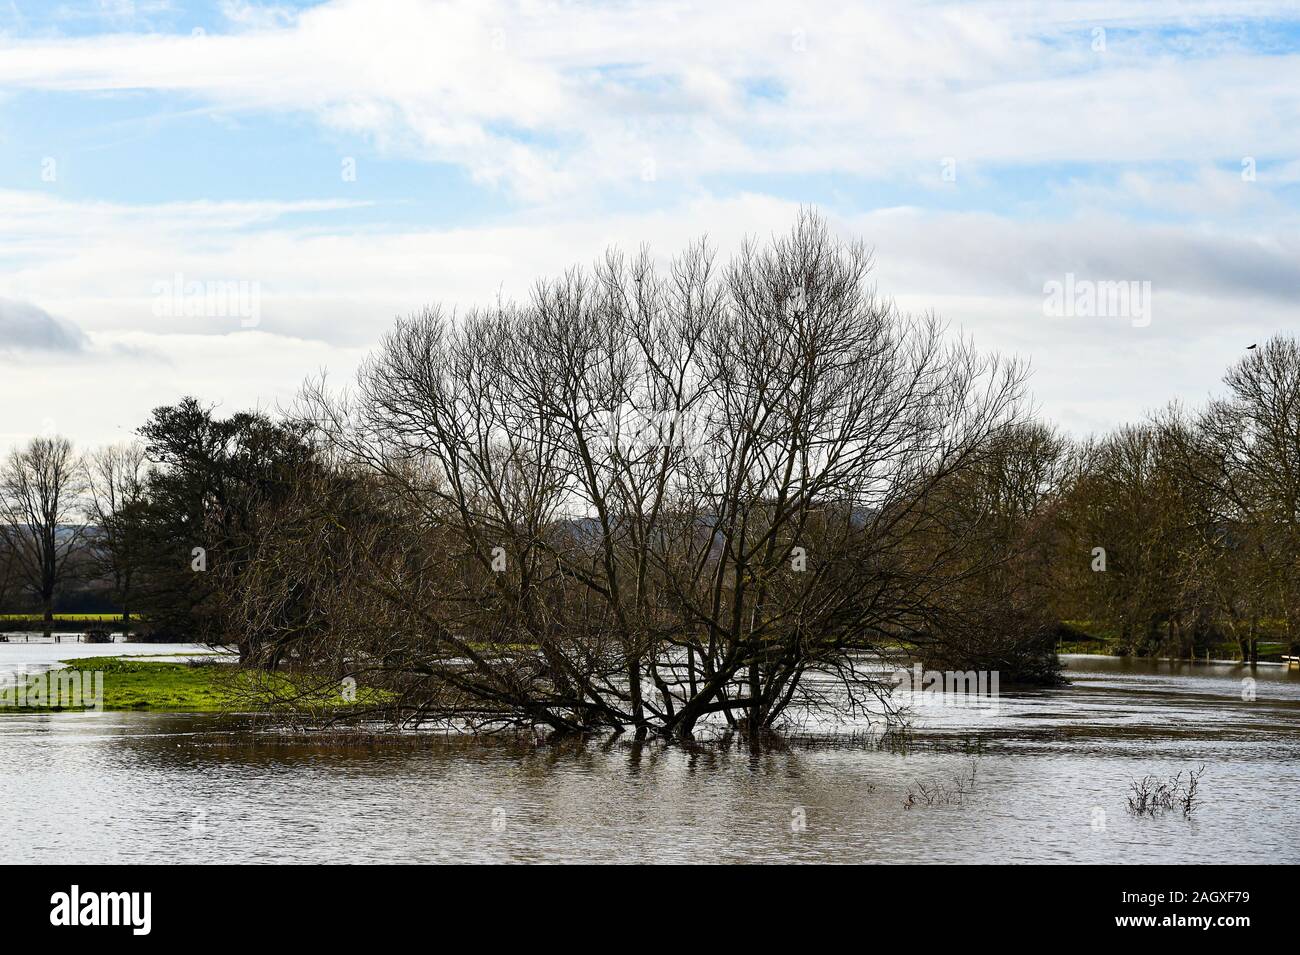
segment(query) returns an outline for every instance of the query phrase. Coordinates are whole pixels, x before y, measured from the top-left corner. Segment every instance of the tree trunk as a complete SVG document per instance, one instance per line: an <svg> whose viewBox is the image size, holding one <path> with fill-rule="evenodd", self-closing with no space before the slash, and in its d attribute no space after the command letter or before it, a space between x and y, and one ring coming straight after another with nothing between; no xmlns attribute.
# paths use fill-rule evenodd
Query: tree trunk
<svg viewBox="0 0 1300 955"><path fill-rule="evenodd" d="M641 689L640 661L638 657L633 657L628 660L628 669L629 691L632 707L632 713L635 725L634 738L638 740L644 740L647 735L647 729Z"/></svg>
<svg viewBox="0 0 1300 955"><path fill-rule="evenodd" d="M748 676L749 690L751 701L749 709L748 727L751 738L756 737L762 725L762 717L759 668L757 663L751 663Z"/></svg>

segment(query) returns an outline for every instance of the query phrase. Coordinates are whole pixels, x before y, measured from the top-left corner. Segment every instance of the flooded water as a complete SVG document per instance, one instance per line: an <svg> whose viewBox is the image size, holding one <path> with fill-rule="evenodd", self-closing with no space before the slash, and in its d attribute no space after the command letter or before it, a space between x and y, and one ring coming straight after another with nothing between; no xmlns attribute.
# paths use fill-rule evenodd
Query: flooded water
<svg viewBox="0 0 1300 955"><path fill-rule="evenodd" d="M75 642L74 635L65 635L61 641L41 636L24 634L0 634L7 638L8 642L0 642L0 688L14 685L22 675L43 672L59 666L59 661L101 656L144 656L160 659L176 659L210 655L218 651L192 644L140 643L115 642L111 645Z"/></svg>
<svg viewBox="0 0 1300 955"><path fill-rule="evenodd" d="M31 715L0 713L0 861L43 863L178 862L426 862L449 861L692 862L764 861L1050 863L1300 862L1300 674L1292 671L1071 656L1064 658L1072 685L1042 692L1002 692L996 712L925 706L916 709L916 729L907 747L894 750L852 741L753 754L741 748L636 745L620 740L541 746L468 740L322 748L295 742L250 742L246 717L111 713ZM1142 774L1170 775L1202 766L1201 804L1189 820L1176 811L1156 818L1134 818L1125 810L1129 782ZM73 648L0 645L0 672L48 665ZM956 800L906 803L920 784L952 793L960 779L967 794ZM152 647L143 652L182 653L187 647Z"/></svg>

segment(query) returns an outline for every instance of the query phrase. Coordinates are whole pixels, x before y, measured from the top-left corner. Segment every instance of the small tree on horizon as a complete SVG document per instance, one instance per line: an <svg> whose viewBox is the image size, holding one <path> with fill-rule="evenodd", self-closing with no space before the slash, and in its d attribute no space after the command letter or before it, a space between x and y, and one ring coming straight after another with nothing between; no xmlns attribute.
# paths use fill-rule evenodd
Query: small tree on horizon
<svg viewBox="0 0 1300 955"><path fill-rule="evenodd" d="M47 638L52 634L55 593L70 571L70 562L85 534L86 526L81 510L85 487L82 468L68 439L60 437L36 437L23 447L13 449L0 467L0 533L21 584L40 602L44 633Z"/></svg>
<svg viewBox="0 0 1300 955"><path fill-rule="evenodd" d="M87 515L93 527L87 534L85 542L96 570L112 584L113 595L121 610L124 632L129 632L143 544L137 515L146 499L147 458L143 445L135 443L106 446L86 456L84 464L87 493Z"/></svg>

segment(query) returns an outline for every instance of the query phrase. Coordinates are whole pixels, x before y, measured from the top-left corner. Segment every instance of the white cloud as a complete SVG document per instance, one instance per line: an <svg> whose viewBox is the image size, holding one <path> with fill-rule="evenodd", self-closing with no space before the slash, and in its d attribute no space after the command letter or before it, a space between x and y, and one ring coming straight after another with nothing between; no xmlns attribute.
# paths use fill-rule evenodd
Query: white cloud
<svg viewBox="0 0 1300 955"><path fill-rule="evenodd" d="M977 186L1011 195L999 214L896 208L834 219L836 227L876 245L880 289L913 310L933 308L983 345L1032 357L1044 412L1079 431L1111 425L1176 396L1195 400L1211 389L1240 346L1295 327L1292 311L1300 276L1297 217L1284 190L1300 177L1300 55L1259 55L1244 47L1232 18L1295 17L1291 4L1127 3L793 5L764 0L744 4L340 1L298 11L231 0L204 36L128 33L82 37L0 37L0 90L157 91L213 111L304 115L340 131L367 136L391 153L454 163L529 200L506 221L470 220L466 227L351 225L351 202L255 200L125 204L0 189L0 296L22 303L25 330L38 314L76 325L82 348L0 353L0 445L33 431L32 395L79 441L113 440L138 425L151 407L189 393L237 407L283 400L322 365L344 377L395 317L436 301L462 306L526 294L533 279L594 258L610 243L671 253L706 232L725 255L747 234L786 229L796 205L759 193L754 175L879 177L883 183L932 184L935 203ZM1072 273L1087 279L1151 281L1154 295L1151 326L1043 316L1043 283ZM249 331L238 315L168 316L156 308L158 286L187 281L249 283L258 289L259 325ZM1046 191L1051 220L1016 207L1014 175L1023 164L1060 161L1087 167ZM1235 169L1244 155L1259 161L1257 182L1243 183ZM959 183L941 183L939 160L957 159ZM1094 26L1107 29L1105 52L1090 47ZM709 193L712 177L730 184L725 198ZM659 185L641 182L650 159Z"/></svg>
<svg viewBox="0 0 1300 955"><path fill-rule="evenodd" d="M951 156L967 162L1212 160L1300 153L1300 126L1294 123L1300 55L1251 56L1221 21L1242 8L1212 4L1043 4L1027 13L1000 3L951 6L886 3L865 7L827 3L793 6L773 0L699 5L624 3L604 5L458 0L443 2L341 0L297 13L239 3L226 6L237 31L199 36L126 35L9 41L0 57L0 86L81 91L159 90L190 94L217 108L304 112L331 126L370 136L388 148L465 166L481 181L500 182L528 199L552 198L637 181L648 157L665 180L696 181L710 173L842 173L898 176ZM1189 26L1204 31L1176 57L1149 28ZM1253 4L1249 16L1295 15L1286 3ZM1091 49L1092 25L1110 27L1105 51ZM751 95L757 81L773 95Z"/></svg>
<svg viewBox="0 0 1300 955"><path fill-rule="evenodd" d="M63 433L81 447L129 439L154 407L191 395L221 407L223 413L252 408L274 409L279 401L290 400L303 380L326 369L343 379L351 374L363 352L256 331L247 331L224 336L180 334L160 336L143 333L105 333L94 335L84 356L60 356L41 361L0 355L0 449L22 442L39 433Z"/></svg>
<svg viewBox="0 0 1300 955"><path fill-rule="evenodd" d="M594 259L611 243L630 249L645 241L666 257L707 232L725 259L748 233L762 236L791 226L797 206L756 194L727 199L705 198L662 210L617 215L520 218L511 224L379 233L294 229L290 204L267 227L250 233L238 223L275 214L261 207L226 209L219 203L177 213L173 207L94 206L99 219L87 239L77 224L88 219L74 203L46 216L40 250L20 272L0 277L0 296L25 299L84 328L100 361L54 358L8 362L0 379L0 435L22 432L32 391L76 382L59 417L88 441L111 436L112 426L134 427L150 407L194 391L232 406L290 398L304 377L324 367L344 378L396 317L437 301L457 307L489 303L498 292L522 299L535 279ZM1033 358L1034 388L1048 415L1079 431L1119 423L1176 396L1197 401L1213 388L1240 345L1293 327L1294 288L1300 287L1300 239L1135 223L1097 215L1059 224L1018 222L1004 217L896 209L831 220L837 231L875 245L879 289L913 311L933 309L980 345ZM1050 319L1043 314L1043 284L1069 273L1096 281L1151 281L1153 318L1146 329L1112 319ZM260 283L261 324L245 332L238 317L169 317L154 315L150 290L178 272L194 280L239 280ZM171 213L192 225L185 236L171 230ZM150 224L158 224L168 239L161 243ZM14 242L17 235L0 232L0 243Z"/></svg>

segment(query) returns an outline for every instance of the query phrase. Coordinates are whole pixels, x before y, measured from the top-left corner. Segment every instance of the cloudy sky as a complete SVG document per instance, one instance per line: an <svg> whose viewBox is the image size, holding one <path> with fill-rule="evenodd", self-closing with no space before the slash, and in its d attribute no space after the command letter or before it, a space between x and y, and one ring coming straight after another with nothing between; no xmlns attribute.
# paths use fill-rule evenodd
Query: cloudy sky
<svg viewBox="0 0 1300 955"><path fill-rule="evenodd" d="M596 257L607 246L647 243L664 256L706 233L725 256L745 235L785 230L802 203L820 207L837 231L875 246L879 289L910 310L934 310L982 346L1028 357L1041 411L1076 433L1102 430L1177 398L1201 401L1247 345L1281 331L1300 333L1300 10L1297 2L789 3L622 3L360 0L300 4L0 0L0 448L42 432L65 433L82 445L126 439L152 407L191 393L230 409L273 406L322 368L341 383L396 316L436 301L464 305L526 294L532 279ZM1083 305L1054 315L1045 288L1133 281L1129 312Z"/></svg>

